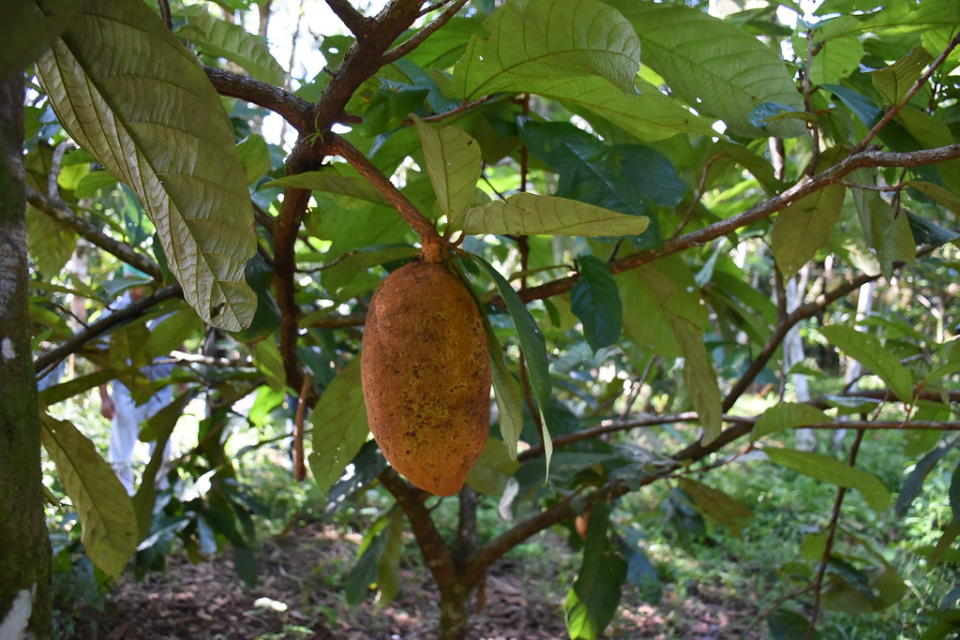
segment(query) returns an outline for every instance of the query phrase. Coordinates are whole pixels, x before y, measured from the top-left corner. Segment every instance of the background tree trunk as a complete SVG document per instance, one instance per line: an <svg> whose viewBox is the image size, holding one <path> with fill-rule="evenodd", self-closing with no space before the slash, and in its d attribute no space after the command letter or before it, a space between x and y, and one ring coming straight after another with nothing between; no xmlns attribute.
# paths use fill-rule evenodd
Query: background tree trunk
<svg viewBox="0 0 960 640"><path fill-rule="evenodd" d="M40 439L36 389L30 344L27 280L27 255L25 225L25 198L22 176L24 78L20 74L0 79L0 382L0 537L0 639L49 638L51 609L50 590L50 546L44 518L40 452Z"/></svg>

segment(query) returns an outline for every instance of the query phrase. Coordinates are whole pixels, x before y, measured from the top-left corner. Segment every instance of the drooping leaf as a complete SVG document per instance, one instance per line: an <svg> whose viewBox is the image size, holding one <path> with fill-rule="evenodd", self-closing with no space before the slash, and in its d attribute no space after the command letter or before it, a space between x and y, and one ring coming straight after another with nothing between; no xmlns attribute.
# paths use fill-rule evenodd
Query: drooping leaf
<svg viewBox="0 0 960 640"><path fill-rule="evenodd" d="M339 372L323 393L311 415L312 433L312 451L309 457L309 462L314 478L324 494L342 474L346 466L355 457L365 441L369 432L360 378L360 359L358 356Z"/></svg>
<svg viewBox="0 0 960 640"><path fill-rule="evenodd" d="M392 602L399 590L401 582L399 567L405 526L405 515L401 509L394 510L389 523L386 534L387 539L380 557L377 580L379 593L378 605L382 607Z"/></svg>
<svg viewBox="0 0 960 640"><path fill-rule="evenodd" d="M415 118L414 123L420 138L427 170L436 195L440 211L451 221L458 219L471 203L476 185L481 173L481 149L473 138L454 126L434 128Z"/></svg>
<svg viewBox="0 0 960 640"><path fill-rule="evenodd" d="M732 130L745 135L759 135L759 131L749 122L748 115L762 103L771 102L802 110L803 102L793 80L780 57L776 52L736 26L694 8L621 0L608 0L632 23L643 46L643 63L661 75L676 94L703 113L720 117ZM771 124L769 128L777 137L799 136L805 129L795 122L785 121Z"/></svg>
<svg viewBox="0 0 960 640"><path fill-rule="evenodd" d="M853 189L852 193L858 216L868 244L875 252L883 274L888 277L892 274L894 266L913 262L916 256L916 243L910 228L908 217L902 213L898 215L891 204L882 199L877 191L866 189ZM853 176L861 183L869 185L869 171L856 171Z"/></svg>
<svg viewBox="0 0 960 640"><path fill-rule="evenodd" d="M784 448L765 447L764 451L773 462L819 480L840 486L855 489L861 493L869 506L878 512L886 509L890 501L890 494L879 479L871 473L850 466L832 457L816 453Z"/></svg>
<svg viewBox="0 0 960 640"><path fill-rule="evenodd" d="M607 531L610 510L603 504L596 504L591 509L581 567L574 585L567 594L564 608L566 625L571 640L597 640L612 619L620 600L620 586L626 576L627 564L615 546L610 542Z"/></svg>
<svg viewBox="0 0 960 640"><path fill-rule="evenodd" d="M502 91L512 87L518 79L566 76L601 76L624 90L630 89L640 63L640 44L630 24L616 10L596 0L513 0L504 4L485 21L484 26L490 34L489 38L474 37L468 45L464 56L455 69L454 80L460 94L467 99Z"/></svg>
<svg viewBox="0 0 960 640"><path fill-rule="evenodd" d="M757 439L783 430L801 426L825 423L831 422L831 418L822 411L811 405L804 403L780 402L766 410L756 422L751 435L751 439Z"/></svg>
<svg viewBox="0 0 960 640"><path fill-rule="evenodd" d="M728 527L739 537L742 521L750 517L753 513L744 504L721 491L689 478L679 478L680 485L684 492L692 499L697 510L718 523Z"/></svg>
<svg viewBox="0 0 960 640"><path fill-rule="evenodd" d="M56 465L62 483L80 518L84 548L93 563L110 576L117 577L122 573L138 542L138 526L131 500L111 467L97 452L94 444L70 422L57 420L41 412L41 438L43 445Z"/></svg>
<svg viewBox="0 0 960 640"><path fill-rule="evenodd" d="M243 266L255 250L252 214L243 168L234 149L232 129L214 89L194 59L147 6L135 0L89 0L84 11L38 63L39 75L60 121L69 134L113 174L123 179L137 194L157 228L168 265L181 284L187 301L209 323L234 332L246 326L254 315L256 297L243 280Z"/></svg>
<svg viewBox="0 0 960 640"><path fill-rule="evenodd" d="M469 235L485 233L517 235L536 235L605 236L642 234L649 225L649 217L627 215L592 205L568 199L529 193L518 193L508 197L505 201L495 201L467 210L462 222L462 230Z"/></svg>
<svg viewBox="0 0 960 640"><path fill-rule="evenodd" d="M488 346L491 362L491 376L498 410L500 431L508 454L511 459L515 460L517 456L517 446L520 435L523 429L522 392L520 385L514 378L505 364L503 358L503 349L496 337L488 320L485 324L487 332Z"/></svg>
<svg viewBox="0 0 960 640"><path fill-rule="evenodd" d="M912 372L900 363L898 358L885 348L876 336L858 331L851 327L839 325L822 327L821 332L828 341L848 356L853 358L883 379L893 393L903 402L912 402L914 384Z"/></svg>
<svg viewBox="0 0 960 640"><path fill-rule="evenodd" d="M241 25L229 23L210 14L205 7L195 6L184 9L180 14L187 22L177 30L177 35L191 41L204 51L215 56L222 57L235 63L244 69L254 78L273 85L283 86L285 71L270 53L266 41L260 37L247 32Z"/></svg>
<svg viewBox="0 0 960 640"><path fill-rule="evenodd" d="M571 291L571 308L583 324L584 334L587 341L594 350L616 343L620 336L622 325L622 304L616 282L606 264L602 260L591 255L583 255L578 258L580 277Z"/></svg>
<svg viewBox="0 0 960 640"><path fill-rule="evenodd" d="M792 203L778 213L771 231L771 244L777 265L784 277L789 278L796 274L799 270L827 241L835 223L839 218L844 196L844 187L840 185L830 185Z"/></svg>

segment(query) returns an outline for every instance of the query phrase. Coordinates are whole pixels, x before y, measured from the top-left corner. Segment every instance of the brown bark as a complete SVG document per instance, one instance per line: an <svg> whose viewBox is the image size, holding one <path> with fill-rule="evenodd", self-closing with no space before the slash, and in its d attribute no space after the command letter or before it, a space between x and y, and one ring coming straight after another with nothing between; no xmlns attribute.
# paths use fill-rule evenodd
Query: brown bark
<svg viewBox="0 0 960 640"><path fill-rule="evenodd" d="M29 334L27 260L25 224L25 199L22 162L24 81L22 76L0 78L0 515L0 637L14 639L29 637L45 638L50 636L51 597L50 593L51 563L50 546L44 519L40 449L40 431Z"/></svg>

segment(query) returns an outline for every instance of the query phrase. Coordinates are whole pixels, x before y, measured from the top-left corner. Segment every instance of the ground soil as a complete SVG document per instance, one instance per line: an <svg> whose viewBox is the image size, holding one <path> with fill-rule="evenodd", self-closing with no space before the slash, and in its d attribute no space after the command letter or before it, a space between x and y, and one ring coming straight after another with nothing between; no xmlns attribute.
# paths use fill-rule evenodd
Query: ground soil
<svg viewBox="0 0 960 640"><path fill-rule="evenodd" d="M111 590L102 612L76 612L95 620L96 634L88 623L77 626L85 630L75 638L158 640L295 639L332 640L434 640L438 606L435 589L418 559L401 568L402 586L396 600L382 607L373 598L353 609L346 604L339 586L353 562L359 536L345 536L328 526L308 524L264 544L259 555L260 577L257 587L247 588L235 574L229 552L193 565L185 556L171 557L166 573L152 573L138 583L128 575ZM562 605L569 576L551 575L550 562L538 567L522 566L520 560L508 557L493 567L486 580L483 609L472 616L469 640L549 640L566 638ZM616 618L607 631L606 638L719 640L761 638L756 630L747 630L757 611L734 595L700 584L680 600L668 585L661 602L654 606L640 602L631 589L626 589ZM564 547L564 541L544 538L545 545Z"/></svg>

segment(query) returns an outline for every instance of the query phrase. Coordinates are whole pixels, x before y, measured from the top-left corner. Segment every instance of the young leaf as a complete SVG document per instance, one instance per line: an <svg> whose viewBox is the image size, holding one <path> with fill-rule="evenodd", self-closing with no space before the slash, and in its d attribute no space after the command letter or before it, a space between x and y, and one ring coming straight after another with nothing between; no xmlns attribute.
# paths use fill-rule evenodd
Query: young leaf
<svg viewBox="0 0 960 640"><path fill-rule="evenodd" d="M418 118L414 117L414 123L420 138L427 169L441 212L447 216L448 221L452 221L460 217L470 204L481 172L481 149L473 138L454 126L435 128L424 123Z"/></svg>
<svg viewBox="0 0 960 640"><path fill-rule="evenodd" d="M734 25L713 17L698 9L624 0L611 0L610 4L619 9L634 26L643 46L643 62L663 77L677 95L701 112L722 118L732 130L744 135L759 135L759 131L749 122L748 115L762 103L772 102L803 110L802 99L780 56L772 49ZM771 132L780 137L801 135L804 128L796 122L784 121L768 125Z"/></svg>
<svg viewBox="0 0 960 640"><path fill-rule="evenodd" d="M147 6L136 0L90 0L84 11L37 64L39 75L61 123L71 136L113 174L123 179L137 194L157 228L169 267L181 284L187 301L207 323L232 331L240 330L252 320L257 298L243 280L244 264L255 251L252 211L244 171L234 149L233 132L216 92L194 59Z"/></svg>
<svg viewBox="0 0 960 640"><path fill-rule="evenodd" d="M869 506L878 512L886 509L890 501L890 494L879 479L875 475L848 465L834 458L821 454L784 448L765 447L764 451L772 462L825 482L844 487L856 489L861 493Z"/></svg>
<svg viewBox="0 0 960 640"><path fill-rule="evenodd" d="M640 44L630 24L613 8L595 0L514 0L504 4L485 21L484 26L491 36L487 39L473 38L468 45L465 55L455 69L454 80L460 94L467 99L508 89L516 78L535 78L565 76L601 76L624 90L630 90L640 64Z"/></svg>
<svg viewBox="0 0 960 640"><path fill-rule="evenodd" d="M608 267L604 262L592 255L585 255L578 258L580 277L571 292L571 308L583 324L585 338L594 351L613 344L619 339L622 326L622 304L616 283Z"/></svg>
<svg viewBox="0 0 960 640"><path fill-rule="evenodd" d="M367 438L369 432L362 392L360 373L360 358L357 357L341 370L325 390L312 412L311 421L313 430L312 449L309 459L311 470L322 493L326 493L332 485L342 474L348 463L355 457Z"/></svg>
<svg viewBox="0 0 960 640"><path fill-rule="evenodd" d="M282 67L270 53L266 42L263 38L249 33L240 25L228 23L213 16L204 7L196 6L182 10L181 14L187 22L177 30L177 35L191 41L207 53L230 60L244 69L255 79L274 85L282 86L286 74Z"/></svg>
<svg viewBox="0 0 960 640"><path fill-rule="evenodd" d="M851 327L836 325L822 327L821 332L829 342L879 376L889 386L891 391L903 402L909 403L912 399L914 383L912 374L896 357L883 347L878 338L870 334L860 332Z"/></svg>
<svg viewBox="0 0 960 640"><path fill-rule="evenodd" d="M41 438L43 445L56 465L61 481L79 516L82 528L82 541L88 555L95 565L110 576L117 577L122 573L138 542L137 521L130 498L111 467L97 452L93 443L70 422L57 420L41 412Z"/></svg>
<svg viewBox="0 0 960 640"><path fill-rule="evenodd" d="M771 235L771 243L775 259L778 267L785 278L792 277L827 241L835 223L839 218L844 196L844 187L840 185L831 185L797 200L779 212L773 224Z"/></svg>
<svg viewBox="0 0 960 640"><path fill-rule="evenodd" d="M581 567L577 579L567 595L564 608L566 625L571 640L595 640L599 638L615 614L621 595L620 587L626 575L627 564L615 546L610 542L607 531L609 516L609 508L603 503L592 506Z"/></svg>
<svg viewBox="0 0 960 640"><path fill-rule="evenodd" d="M751 435L753 440L787 429L796 427L830 422L831 418L822 411L811 405L803 403L782 402L767 409L756 422Z"/></svg>
<svg viewBox="0 0 960 640"><path fill-rule="evenodd" d="M605 236L642 234L647 228L650 221L648 217L627 215L573 200L529 193L518 193L508 197L506 201L495 201L467 210L462 222L462 232L469 234L481 234L485 233L515 235L534 235Z"/></svg>

